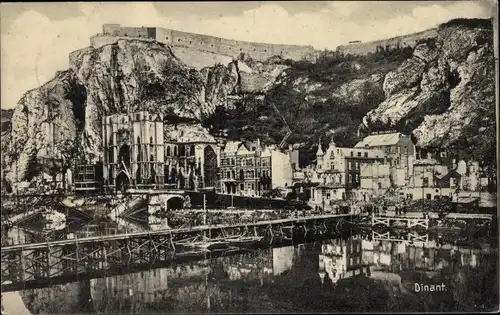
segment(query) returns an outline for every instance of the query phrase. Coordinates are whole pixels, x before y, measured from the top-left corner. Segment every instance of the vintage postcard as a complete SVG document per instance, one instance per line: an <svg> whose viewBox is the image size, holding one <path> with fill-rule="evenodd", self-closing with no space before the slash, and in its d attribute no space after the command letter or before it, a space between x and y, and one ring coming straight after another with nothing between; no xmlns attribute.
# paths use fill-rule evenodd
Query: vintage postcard
<svg viewBox="0 0 500 315"><path fill-rule="evenodd" d="M338 313L493 312L499 310L498 214L497 210L498 6L497 0L469 1L285 1L1 3L1 315L46 314L294 313Z"/></svg>

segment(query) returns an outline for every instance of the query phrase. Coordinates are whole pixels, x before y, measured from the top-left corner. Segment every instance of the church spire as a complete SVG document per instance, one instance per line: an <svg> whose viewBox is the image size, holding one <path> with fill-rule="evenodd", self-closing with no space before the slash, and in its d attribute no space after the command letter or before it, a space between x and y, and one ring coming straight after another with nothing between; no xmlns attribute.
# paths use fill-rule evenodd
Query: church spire
<svg viewBox="0 0 500 315"><path fill-rule="evenodd" d="M316 156L323 156L324 154L324 153L322 149L321 142L321 136L319 139L318 145L318 149L316 153Z"/></svg>

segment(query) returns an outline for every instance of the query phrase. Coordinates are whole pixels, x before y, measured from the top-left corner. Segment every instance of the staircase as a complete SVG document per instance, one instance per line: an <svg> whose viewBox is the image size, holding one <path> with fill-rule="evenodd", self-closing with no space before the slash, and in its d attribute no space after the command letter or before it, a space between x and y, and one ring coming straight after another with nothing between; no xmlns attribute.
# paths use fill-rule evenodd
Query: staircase
<svg viewBox="0 0 500 315"><path fill-rule="evenodd" d="M108 215L115 218L118 217L132 214L136 212L145 205L146 201L141 197L133 197L133 199L126 200L115 207Z"/></svg>

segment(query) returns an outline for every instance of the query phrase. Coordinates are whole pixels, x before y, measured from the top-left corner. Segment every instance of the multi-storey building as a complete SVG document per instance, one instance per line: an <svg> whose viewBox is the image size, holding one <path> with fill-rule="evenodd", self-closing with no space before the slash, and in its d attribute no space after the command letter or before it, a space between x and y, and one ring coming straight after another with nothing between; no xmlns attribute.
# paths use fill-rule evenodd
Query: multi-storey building
<svg viewBox="0 0 500 315"><path fill-rule="evenodd" d="M103 173L102 175L103 166L102 162L99 162L95 164L88 164L84 163L76 165L74 172L73 181L74 189L75 193L93 193L101 191L102 187L103 179Z"/></svg>
<svg viewBox="0 0 500 315"><path fill-rule="evenodd" d="M360 186L359 190L363 196L363 200L369 200L370 198L384 194L391 186L390 175L390 169L388 164L385 164L379 161L375 161L374 163L362 163L360 166Z"/></svg>
<svg viewBox="0 0 500 315"><path fill-rule="evenodd" d="M109 190L124 190L128 188L145 189L159 189L169 187L187 189L216 186L216 180L219 150L214 139L200 131L192 132L197 126L186 124L177 124L165 122L162 116L158 114L154 115L144 111L128 114L117 114L103 117L102 127L104 155L103 169L104 187Z"/></svg>
<svg viewBox="0 0 500 315"><path fill-rule="evenodd" d="M386 153L387 161L391 169L391 179L393 184L397 186L403 186L408 183L413 171L413 162L415 159L415 146L412 141L410 136L395 132L391 132L387 133L383 133L373 134L366 137L360 142L355 145L355 148L360 148L380 150Z"/></svg>
<svg viewBox="0 0 500 315"><path fill-rule="evenodd" d="M377 150L358 148L349 148L337 147L332 139L328 148L324 153L320 143L316 154L317 160L315 173L312 180L314 182L319 182L318 186L313 188L311 202L317 204L329 204L335 200L355 199L360 200L366 199L366 194L364 195L358 191L361 186L361 166L365 164L371 164L377 162L381 163L385 161L385 156L384 152Z"/></svg>
<svg viewBox="0 0 500 315"><path fill-rule="evenodd" d="M164 174L163 170L164 164L163 119L162 115L152 115L147 112L138 112L130 114L117 114L104 117L102 125L104 156L103 174L105 187L109 189L124 190L129 187L140 188L148 188L161 187L164 182Z"/></svg>
<svg viewBox="0 0 500 315"><path fill-rule="evenodd" d="M217 188L218 184L218 177L217 179L219 161L220 149L215 139L195 124L182 124L168 125L166 124L164 128L165 142L165 173L170 175L164 178L166 182L177 187L198 188Z"/></svg>
<svg viewBox="0 0 500 315"><path fill-rule="evenodd" d="M219 177L221 182L220 191L227 194L237 194L251 196L259 196L266 191L275 188L282 188L292 185L293 171L292 164L296 155L294 150L283 152L271 146L262 146L259 139L253 142L227 142L221 154L221 160L219 173Z"/></svg>

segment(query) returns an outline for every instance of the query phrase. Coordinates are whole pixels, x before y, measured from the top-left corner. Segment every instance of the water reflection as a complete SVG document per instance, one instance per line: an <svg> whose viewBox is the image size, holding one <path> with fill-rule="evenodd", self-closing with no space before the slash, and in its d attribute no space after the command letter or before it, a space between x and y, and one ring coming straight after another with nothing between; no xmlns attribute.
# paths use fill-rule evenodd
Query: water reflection
<svg viewBox="0 0 500 315"><path fill-rule="evenodd" d="M253 251L226 257L212 258L174 265L170 267L73 283L41 289L28 289L19 292L26 306L33 314L50 313L145 313L165 312L180 313L205 312L332 312L375 311L385 312L406 311L457 311L486 310L498 303L498 296L492 288L498 287L496 266L498 254L487 248L474 248L429 242L420 246L409 245L403 242L383 241L371 241L367 238L351 237L346 239L337 239L316 243ZM414 283L436 284L445 283L448 288L446 292L415 292Z"/></svg>

